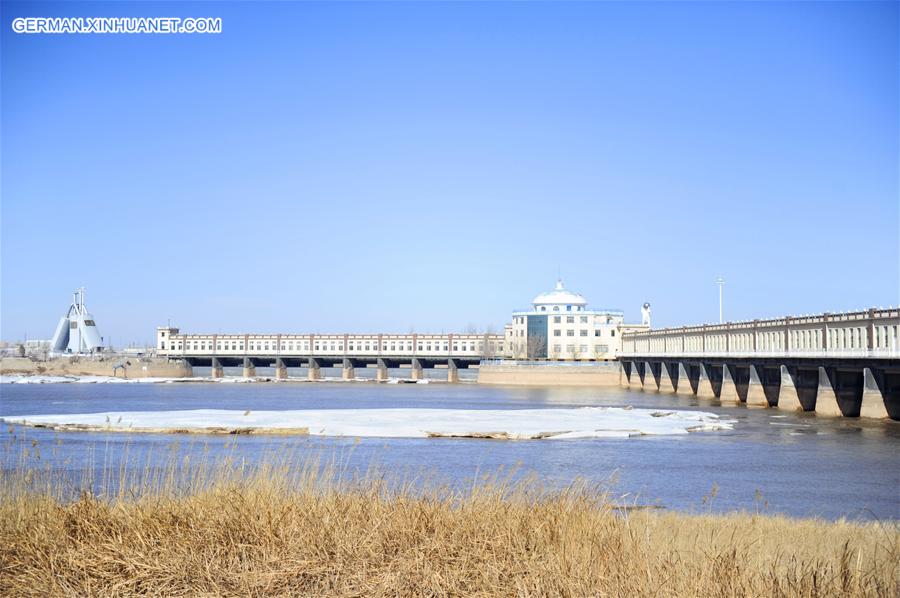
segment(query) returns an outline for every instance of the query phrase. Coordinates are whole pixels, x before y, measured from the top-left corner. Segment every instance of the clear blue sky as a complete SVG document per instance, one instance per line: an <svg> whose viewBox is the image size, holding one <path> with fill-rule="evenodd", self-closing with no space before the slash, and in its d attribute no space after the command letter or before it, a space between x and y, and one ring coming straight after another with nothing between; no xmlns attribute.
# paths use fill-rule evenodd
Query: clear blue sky
<svg viewBox="0 0 900 598"><path fill-rule="evenodd" d="M102 333L119 345L148 339L169 318L187 331L386 332L461 330L469 325L502 327L512 310L553 285L557 272L595 306L621 307L636 322L642 301L652 301L656 326L716 320L718 274L726 278L726 318L741 319L900 303L898 148L898 2L619 3L2 3L2 272L0 334L5 339L49 337L74 288L83 284ZM209 16L223 18L222 35L24 35L12 33L11 20L19 16Z"/></svg>

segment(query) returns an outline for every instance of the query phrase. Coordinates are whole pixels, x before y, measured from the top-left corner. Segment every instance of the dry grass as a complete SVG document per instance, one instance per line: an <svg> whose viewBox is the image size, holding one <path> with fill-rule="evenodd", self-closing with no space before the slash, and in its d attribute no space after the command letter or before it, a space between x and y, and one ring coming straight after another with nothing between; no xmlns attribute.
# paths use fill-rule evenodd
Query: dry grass
<svg viewBox="0 0 900 598"><path fill-rule="evenodd" d="M497 479L462 493L448 489L421 490L415 483L388 484L374 476L346 481L333 468L307 462L300 466L270 465L254 471L226 464L202 471L179 462L138 482L123 479L118 494L102 497L86 494L75 500L64 500L57 487L30 479L26 470L6 475L0 495L0 592L5 595L297 595L360 596L451 595L596 596L897 596L900 532L895 524L828 522L746 514L719 516L617 510L594 488L575 486L560 492L543 492L534 481L512 484Z"/></svg>

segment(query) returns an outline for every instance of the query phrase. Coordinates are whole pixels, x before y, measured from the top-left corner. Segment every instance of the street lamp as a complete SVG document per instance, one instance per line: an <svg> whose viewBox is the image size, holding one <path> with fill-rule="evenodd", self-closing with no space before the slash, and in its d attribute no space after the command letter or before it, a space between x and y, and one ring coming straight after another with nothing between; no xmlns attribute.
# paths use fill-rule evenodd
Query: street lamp
<svg viewBox="0 0 900 598"><path fill-rule="evenodd" d="M723 289L725 281L721 276L716 279L716 283L719 287L719 324L723 323Z"/></svg>

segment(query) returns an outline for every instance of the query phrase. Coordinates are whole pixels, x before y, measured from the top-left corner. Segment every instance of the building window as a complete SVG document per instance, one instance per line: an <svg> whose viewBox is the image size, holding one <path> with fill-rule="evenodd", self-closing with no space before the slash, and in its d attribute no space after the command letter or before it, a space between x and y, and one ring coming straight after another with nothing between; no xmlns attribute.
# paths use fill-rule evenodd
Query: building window
<svg viewBox="0 0 900 598"><path fill-rule="evenodd" d="M553 331L553 335L557 337L561 336L561 331L558 329L556 329Z"/></svg>
<svg viewBox="0 0 900 598"><path fill-rule="evenodd" d="M581 316L580 319L581 323L588 323L588 317L586 316Z"/></svg>
<svg viewBox="0 0 900 598"><path fill-rule="evenodd" d="M566 332L567 336L569 337L573 337L574 335L574 330L570 329L569 328Z"/></svg>
<svg viewBox="0 0 900 598"><path fill-rule="evenodd" d="M615 337L615 330L611 330L610 333L611 336L614 337Z"/></svg>
<svg viewBox="0 0 900 598"><path fill-rule="evenodd" d="M582 329L581 331L580 329L580 336L582 337L586 337L588 336L588 332L586 329Z"/></svg>
<svg viewBox="0 0 900 598"><path fill-rule="evenodd" d="M559 306L554 306L553 309L553 311L559 311Z"/></svg>
<svg viewBox="0 0 900 598"><path fill-rule="evenodd" d="M561 316L554 316L553 322L558 324L561 323Z"/></svg>
<svg viewBox="0 0 900 598"><path fill-rule="evenodd" d="M600 337L602 335L602 331L600 329L596 329L594 332L594 336L596 337Z"/></svg>
<svg viewBox="0 0 900 598"><path fill-rule="evenodd" d="M579 351L583 354L587 352L587 345L580 345Z"/></svg>
<svg viewBox="0 0 900 598"><path fill-rule="evenodd" d="M572 307L571 305L567 305L566 308L567 311L572 311Z"/></svg>
<svg viewBox="0 0 900 598"><path fill-rule="evenodd" d="M567 316L567 323L574 323L575 321L575 320L574 316Z"/></svg>

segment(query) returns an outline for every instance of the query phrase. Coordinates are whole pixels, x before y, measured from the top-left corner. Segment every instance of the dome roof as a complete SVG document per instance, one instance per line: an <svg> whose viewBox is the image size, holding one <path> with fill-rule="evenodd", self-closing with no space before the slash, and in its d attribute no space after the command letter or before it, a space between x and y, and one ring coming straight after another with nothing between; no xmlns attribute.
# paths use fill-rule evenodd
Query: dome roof
<svg viewBox="0 0 900 598"><path fill-rule="evenodd" d="M557 281L554 290L539 294L534 298L533 303L535 306L540 305L578 305L583 306L587 304L586 300L582 295L566 290L561 279Z"/></svg>

